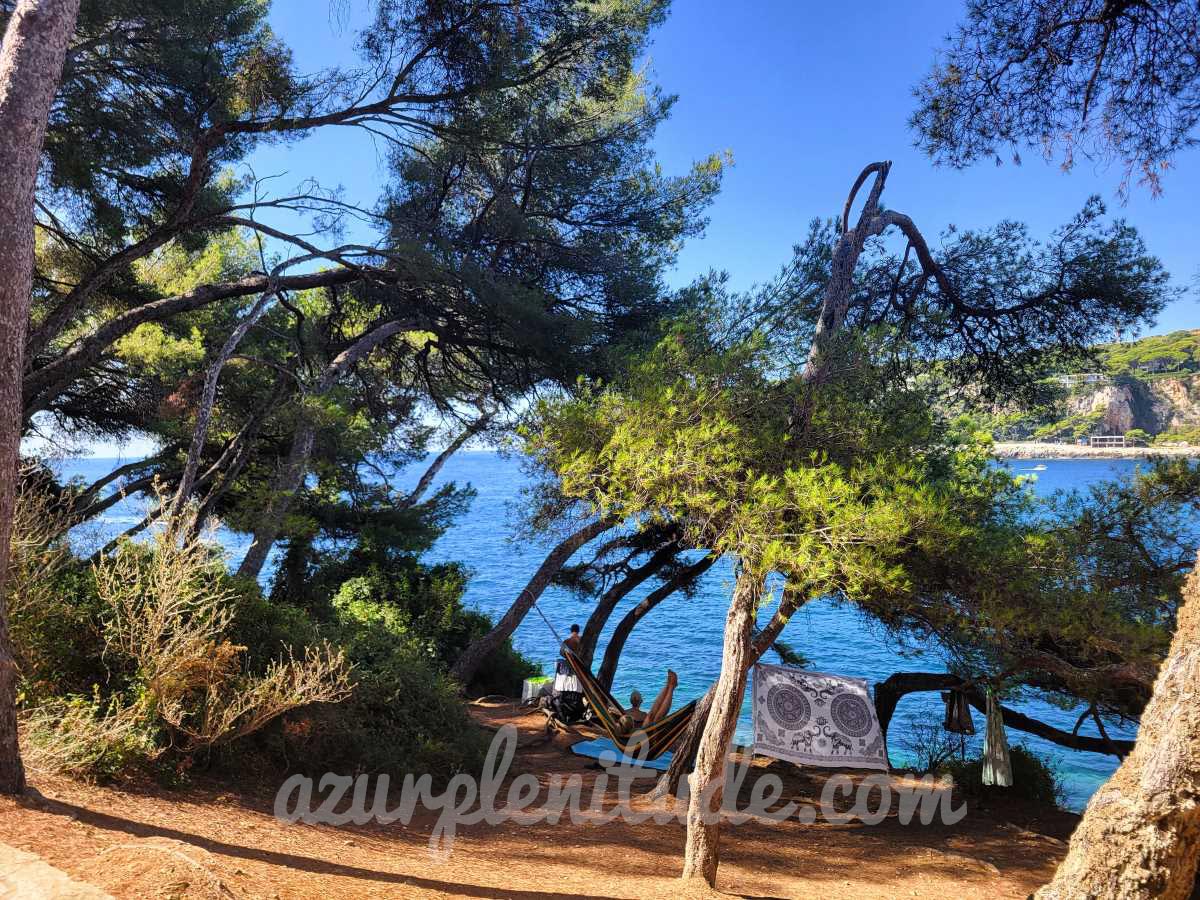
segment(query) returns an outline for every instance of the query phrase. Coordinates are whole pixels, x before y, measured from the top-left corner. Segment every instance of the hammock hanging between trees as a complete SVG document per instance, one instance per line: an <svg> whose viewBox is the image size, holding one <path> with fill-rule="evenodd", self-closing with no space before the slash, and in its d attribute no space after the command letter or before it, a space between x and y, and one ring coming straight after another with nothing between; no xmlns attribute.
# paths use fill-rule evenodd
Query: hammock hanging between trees
<svg viewBox="0 0 1200 900"><path fill-rule="evenodd" d="M619 715L615 716L612 711L623 709L607 689L596 680L590 671L574 653L564 647L561 652L579 681L584 693L600 725L620 751L629 758L639 760L654 760L667 751L682 735L687 730L698 701L692 701L680 709L649 725L636 728L630 733L623 733L618 723Z"/></svg>

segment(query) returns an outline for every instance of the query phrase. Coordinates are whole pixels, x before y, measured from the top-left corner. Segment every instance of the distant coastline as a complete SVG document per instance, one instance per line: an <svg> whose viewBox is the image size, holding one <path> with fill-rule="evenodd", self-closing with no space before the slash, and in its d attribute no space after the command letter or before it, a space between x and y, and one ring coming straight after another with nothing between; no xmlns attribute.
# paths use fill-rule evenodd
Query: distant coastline
<svg viewBox="0 0 1200 900"><path fill-rule="evenodd" d="M1082 445L1059 443L1027 442L996 442L993 447L993 456L1003 459L1115 459L1146 458L1153 456L1200 457L1200 446L1186 447L1126 447L1098 448Z"/></svg>

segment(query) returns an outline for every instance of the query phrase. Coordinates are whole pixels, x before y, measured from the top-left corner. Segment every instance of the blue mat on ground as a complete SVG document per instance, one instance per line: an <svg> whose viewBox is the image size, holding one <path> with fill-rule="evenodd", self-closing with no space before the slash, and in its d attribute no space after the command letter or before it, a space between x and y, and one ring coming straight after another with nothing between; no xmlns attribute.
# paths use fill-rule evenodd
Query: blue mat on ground
<svg viewBox="0 0 1200 900"><path fill-rule="evenodd" d="M600 755L606 752L616 758L616 762L626 765L639 765L637 761L622 754L611 740L607 738L600 738L592 740L580 742L571 746L571 751L578 755L599 759ZM655 760L639 763L643 767L665 772L670 764L673 753L669 751Z"/></svg>

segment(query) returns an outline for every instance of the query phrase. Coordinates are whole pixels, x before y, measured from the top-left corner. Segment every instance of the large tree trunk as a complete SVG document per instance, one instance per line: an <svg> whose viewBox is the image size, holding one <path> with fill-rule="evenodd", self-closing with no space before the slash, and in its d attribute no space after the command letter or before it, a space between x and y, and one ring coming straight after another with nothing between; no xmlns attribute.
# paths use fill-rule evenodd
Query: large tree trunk
<svg viewBox="0 0 1200 900"><path fill-rule="evenodd" d="M511 636L556 574L577 550L616 524L616 520L606 518L591 523L570 535L553 548L534 575L498 623L485 635L475 640L467 647L451 669L451 674L464 689L471 681L482 663Z"/></svg>
<svg viewBox="0 0 1200 900"><path fill-rule="evenodd" d="M283 528L283 524L294 496L303 486L315 440L316 429L312 421L302 412L287 459L272 484L267 507L261 515L250 547L236 572L240 577L257 578L270 552Z"/></svg>
<svg viewBox="0 0 1200 900"><path fill-rule="evenodd" d="M22 382L25 344L31 298L34 245L33 203L37 172L50 109L78 12L79 0L20 0L9 20L0 49L0 793L21 793L26 785L18 744L15 702L18 675L9 637L4 587L9 561L9 546L16 489L19 446L22 428Z"/></svg>
<svg viewBox="0 0 1200 900"><path fill-rule="evenodd" d="M688 729L674 750L670 765L656 786L654 793L659 796L677 795L681 781L693 768L712 702L714 687L710 688L699 701ZM802 600L793 592L785 592L779 607L769 623L753 639L747 665L748 671L774 643L792 616L802 604Z"/></svg>
<svg viewBox="0 0 1200 900"><path fill-rule="evenodd" d="M743 566L737 577L725 627L721 674L712 692L711 708L697 754L695 769L689 779L691 795L687 817L687 829L682 877L686 879L702 878L711 887L715 885L719 856L719 815L723 799L725 763L742 705L752 650L751 638L755 620L755 610L762 592L763 579L753 566Z"/></svg>
<svg viewBox="0 0 1200 900"><path fill-rule="evenodd" d="M878 231L879 202L892 163L888 161L873 163L864 168L853 185L846 200L841 221L841 234L833 249L830 276L823 293L822 302L808 358L800 376L801 380L808 383L822 383L828 374L830 344L840 332L851 303L854 273L867 238ZM849 222L851 209L858 191L872 174L876 177L855 228L851 229Z"/></svg>
<svg viewBox="0 0 1200 900"><path fill-rule="evenodd" d="M714 555L708 555L698 562L680 572L674 577L653 591L626 613L615 629L607 645L603 659L596 678L606 689L611 690L618 664L626 642L636 625L663 600L692 583L713 565L718 557Z"/></svg>
<svg viewBox="0 0 1200 900"><path fill-rule="evenodd" d="M169 514L172 521L179 516L193 489L206 443L215 402L219 379L223 369L249 330L264 314L275 295L275 291L269 291L261 297L229 336L207 371L197 413L192 439L182 475Z"/></svg>
<svg viewBox="0 0 1200 900"><path fill-rule="evenodd" d="M1154 692L1144 711L1135 748L1109 781L1093 796L1070 842L1068 853L1051 882L1035 894L1042 900L1067 900L1071 898L1160 898L1178 900L1192 895L1200 859L1200 560L1188 579L1173 641L1156 681Z"/></svg>

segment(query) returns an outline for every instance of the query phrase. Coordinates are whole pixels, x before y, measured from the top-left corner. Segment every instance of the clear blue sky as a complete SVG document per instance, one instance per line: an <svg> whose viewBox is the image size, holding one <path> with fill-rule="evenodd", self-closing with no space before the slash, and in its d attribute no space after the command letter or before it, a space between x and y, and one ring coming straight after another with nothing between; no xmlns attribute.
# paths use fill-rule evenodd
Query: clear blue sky
<svg viewBox="0 0 1200 900"><path fill-rule="evenodd" d="M1126 218L1140 229L1150 250L1191 294L1167 310L1150 333L1200 326L1196 281L1200 266L1200 240L1192 218L1200 189L1200 150L1183 155L1164 181L1166 195L1156 200L1137 187L1124 207L1115 195L1121 172L1080 160L1069 174L1027 152L1023 166L983 164L962 172L935 167L913 147L906 121L913 108L911 88L926 71L943 36L951 30L963 7L957 0L911 0L905 3L799 3L780 0L677 0L668 22L658 31L647 63L657 83L680 97L671 119L661 130L656 149L667 172L678 172L711 152L731 150L736 161L712 210L706 236L685 247L671 281L680 285L711 268L728 270L739 288L768 278L783 264L811 217L837 214L853 178L867 161L893 159L885 202L911 215L931 240L951 223L962 227L985 226L1007 217L1027 222L1038 237L1067 220L1093 192L1102 195L1112 214ZM295 146L260 150L251 161L259 175L288 172L280 187L314 174L325 184L342 184L348 199L370 203L386 178L381 155L365 134L348 128L314 136ZM352 64L352 30L367 8L366 0L349 0L350 22L337 22L329 0L274 0L271 24L294 51L301 70L313 72L330 63Z"/></svg>
<svg viewBox="0 0 1200 900"><path fill-rule="evenodd" d="M1120 171L1095 167L1082 159L1068 175L1028 153L1022 166L982 164L962 172L936 168L914 149L906 121L913 108L911 88L926 71L943 36L951 30L963 8L959 0L818 3L789 0L676 0L674 12L656 35L647 63L656 81L679 98L672 117L661 130L656 149L667 172L679 172L712 152L731 150L736 160L711 211L707 234L685 246L670 280L679 286L711 268L727 270L738 288L767 279L783 264L811 218L838 214L852 179L868 161L893 159L885 202L911 215L931 241L948 225L985 226L1006 218L1027 222L1040 237L1075 214L1091 193L1101 194L1113 215L1125 217L1140 229L1149 248L1191 293L1165 311L1149 334L1200 326L1197 277L1200 272L1200 239L1192 217L1200 191L1200 150L1181 156L1164 181L1166 195L1155 200L1138 188L1123 207L1116 197ZM382 151L357 129L328 129L293 145L262 148L249 161L259 176L283 174L274 186L281 191L310 176L328 186L342 185L347 199L370 205L378 195L386 177ZM314 72L331 65L354 66L353 28L365 15L369 0L274 0L270 19L277 33L292 48L301 71ZM340 23L330 8L345 5L350 21ZM145 454L144 442L135 441L124 453ZM96 445L98 455L115 455L115 447Z"/></svg>

